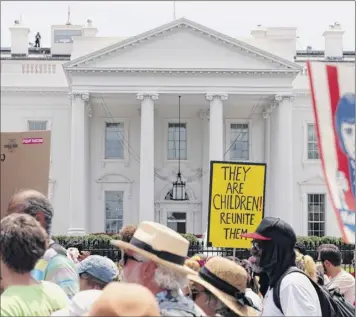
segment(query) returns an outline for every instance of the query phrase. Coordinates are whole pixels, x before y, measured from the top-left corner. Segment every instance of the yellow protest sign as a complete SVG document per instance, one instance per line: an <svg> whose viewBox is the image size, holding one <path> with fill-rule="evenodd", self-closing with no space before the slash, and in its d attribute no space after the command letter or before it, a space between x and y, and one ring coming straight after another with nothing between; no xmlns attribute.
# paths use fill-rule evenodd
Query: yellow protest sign
<svg viewBox="0 0 356 317"><path fill-rule="evenodd" d="M210 172L209 218L208 240L215 247L247 248L251 248L251 239L241 238L240 234L254 232L257 227L260 223L264 214L264 204L266 173L266 164L260 163L243 163L231 162L211 161Z"/></svg>

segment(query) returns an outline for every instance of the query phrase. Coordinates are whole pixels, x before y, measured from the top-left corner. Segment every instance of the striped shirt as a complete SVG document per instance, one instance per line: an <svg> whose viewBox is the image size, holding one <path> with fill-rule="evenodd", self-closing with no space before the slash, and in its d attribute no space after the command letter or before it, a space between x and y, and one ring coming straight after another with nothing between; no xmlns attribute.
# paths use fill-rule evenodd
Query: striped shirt
<svg viewBox="0 0 356 317"><path fill-rule="evenodd" d="M57 251L50 247L46 251L44 255L36 264L35 268L30 272L33 278L39 281L48 281L56 284L62 288L70 299L79 291L79 277L74 264L69 258L61 254L58 254Z"/></svg>

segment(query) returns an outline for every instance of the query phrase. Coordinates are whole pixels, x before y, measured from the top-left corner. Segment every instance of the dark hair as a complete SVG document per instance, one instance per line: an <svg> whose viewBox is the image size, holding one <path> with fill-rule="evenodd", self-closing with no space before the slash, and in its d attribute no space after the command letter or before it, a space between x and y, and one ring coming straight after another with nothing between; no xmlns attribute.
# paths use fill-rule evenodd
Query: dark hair
<svg viewBox="0 0 356 317"><path fill-rule="evenodd" d="M342 262L342 255L340 251L337 246L333 245L323 245L319 248L318 253L319 251L319 258L321 262L328 261L334 266L340 266Z"/></svg>
<svg viewBox="0 0 356 317"><path fill-rule="evenodd" d="M81 273L80 276L80 278L85 279L90 287L95 288L93 287L98 287L99 289L103 289L108 283L101 281L98 279L87 273Z"/></svg>
<svg viewBox="0 0 356 317"><path fill-rule="evenodd" d="M306 255L306 251L304 245L300 243L296 243L294 247L294 249L298 251L300 254L305 255Z"/></svg>
<svg viewBox="0 0 356 317"><path fill-rule="evenodd" d="M42 213L44 217L44 228L49 236L51 232L52 220L54 212L52 205L48 198L39 192L29 189L22 189L13 195L10 201L16 201L16 197L19 196L21 197L21 194L28 193L30 194L25 196L21 205L21 212L35 217L38 212ZM8 209L8 213L12 213L12 211ZM14 207L18 209L18 206Z"/></svg>
<svg viewBox="0 0 356 317"><path fill-rule="evenodd" d="M0 249L1 260L13 271L21 274L30 272L35 267L36 263L44 254L48 246L48 237L45 231L37 220L29 215L17 213L15 213L6 217L1 220Z"/></svg>

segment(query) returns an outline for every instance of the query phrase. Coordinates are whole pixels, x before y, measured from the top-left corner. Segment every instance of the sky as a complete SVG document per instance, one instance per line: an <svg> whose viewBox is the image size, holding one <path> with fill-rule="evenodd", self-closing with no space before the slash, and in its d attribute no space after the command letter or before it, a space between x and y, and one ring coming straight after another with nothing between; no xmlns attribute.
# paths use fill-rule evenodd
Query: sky
<svg viewBox="0 0 356 317"><path fill-rule="evenodd" d="M324 49L324 39L322 35L329 25L335 22L339 22L345 31L344 38L344 50L355 50L355 1L349 1L231 1L227 2L223 1L193 1L189 2L175 1L176 18L184 17L233 37L242 39L250 36L250 30L260 24L266 26L274 26L297 27L298 31L297 49L306 49L307 46L311 46L315 49ZM50 46L51 40L51 25L67 23L68 6L70 6L72 24L85 25L88 18L92 19L93 25L99 29L97 36L120 37L126 37L133 36L172 21L174 17L173 1L51 1L1 1L1 47L9 47L11 42L9 27L22 16L22 21L30 28L29 41L34 42L34 33L40 32L42 39L41 46Z"/></svg>

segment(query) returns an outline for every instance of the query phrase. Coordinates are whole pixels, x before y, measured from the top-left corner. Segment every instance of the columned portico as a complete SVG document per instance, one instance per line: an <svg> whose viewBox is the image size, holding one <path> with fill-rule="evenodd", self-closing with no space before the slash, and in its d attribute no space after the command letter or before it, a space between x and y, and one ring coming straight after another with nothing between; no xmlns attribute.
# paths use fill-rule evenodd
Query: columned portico
<svg viewBox="0 0 356 317"><path fill-rule="evenodd" d="M223 150L224 146L223 139L224 134L223 127L224 127L223 120L223 101L227 100L228 96L225 94L207 94L206 97L207 100L210 101L210 112L209 135L209 161L216 160L224 160Z"/></svg>
<svg viewBox="0 0 356 317"><path fill-rule="evenodd" d="M270 180L273 189L273 193L271 213L274 216L279 217L289 223L293 224L293 154L292 150L293 146L293 127L292 112L293 114L292 104L294 100L294 96L279 95L275 96L276 107L272 113L272 127L271 143L272 150L270 155L270 159L272 164L272 172Z"/></svg>
<svg viewBox="0 0 356 317"><path fill-rule="evenodd" d="M154 205L154 103L158 98L158 94L141 93L143 94L137 94L137 99L141 101L141 128L140 151L140 187L139 194L140 192L139 201L139 221L154 221L155 212Z"/></svg>
<svg viewBox="0 0 356 317"><path fill-rule="evenodd" d="M69 96L72 102L71 107L71 134L70 187L70 200L69 205L70 217L69 221L70 225L68 232L68 235L83 235L86 233L87 221L88 200L89 184L89 160L90 156L89 149L89 117L91 117L91 110L89 104L89 94L85 93L70 93Z"/></svg>

